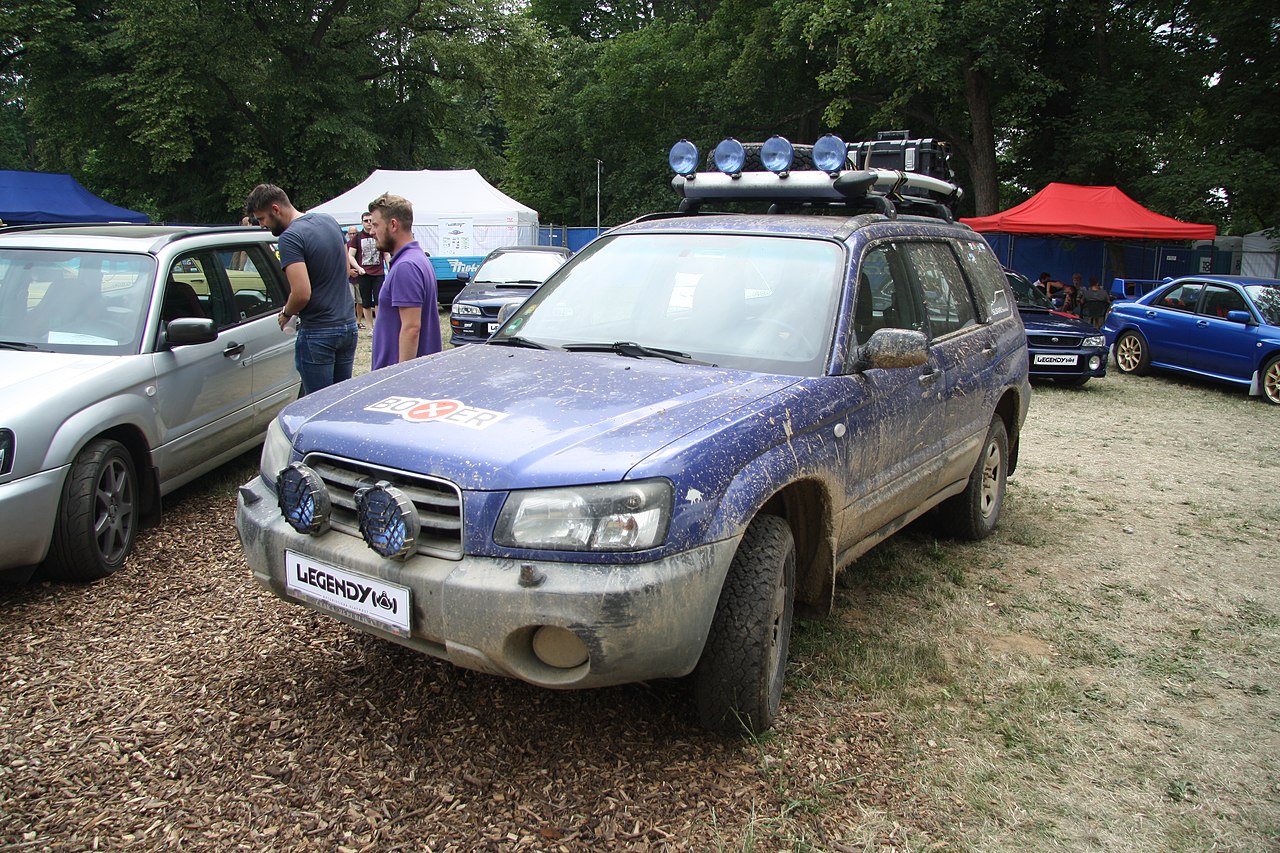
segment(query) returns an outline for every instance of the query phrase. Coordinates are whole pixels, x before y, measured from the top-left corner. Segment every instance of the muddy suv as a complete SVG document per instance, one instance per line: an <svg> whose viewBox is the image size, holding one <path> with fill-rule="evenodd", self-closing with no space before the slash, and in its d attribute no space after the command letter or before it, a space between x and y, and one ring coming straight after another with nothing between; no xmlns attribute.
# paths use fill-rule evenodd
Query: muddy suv
<svg viewBox="0 0 1280 853"><path fill-rule="evenodd" d="M903 173L846 169L842 142L837 165L788 173L678 173L682 212L642 218L599 237L559 270L485 342L384 369L311 395L287 408L270 428L258 477L241 488L236 523L255 578L280 597L332 615L362 630L459 665L552 688L582 688L688 675L700 718L711 729L759 732L769 728L779 708L794 610L817 616L830 610L837 571L915 518L936 508L938 524L956 536L981 539L996 527L1029 398L1026 339L1001 269L984 240L949 216L955 188L932 179L913 183ZM696 213L705 198L783 199L769 214ZM793 203L819 212L786 213Z"/></svg>

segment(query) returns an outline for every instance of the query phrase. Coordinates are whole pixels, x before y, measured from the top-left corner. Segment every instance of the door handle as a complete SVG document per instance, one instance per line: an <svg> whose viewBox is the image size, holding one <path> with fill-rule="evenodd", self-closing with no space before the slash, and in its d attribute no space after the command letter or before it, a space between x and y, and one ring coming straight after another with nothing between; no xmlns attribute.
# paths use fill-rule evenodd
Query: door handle
<svg viewBox="0 0 1280 853"><path fill-rule="evenodd" d="M1195 324L1199 327L1206 327L1209 325L1207 320L1198 320Z"/></svg>
<svg viewBox="0 0 1280 853"><path fill-rule="evenodd" d="M1148 317L1153 317L1157 316L1157 312L1149 310L1144 313Z"/></svg>
<svg viewBox="0 0 1280 853"><path fill-rule="evenodd" d="M996 353L996 348L994 345L982 349L981 352L982 356L991 357Z"/></svg>
<svg viewBox="0 0 1280 853"><path fill-rule="evenodd" d="M231 358L231 357L241 355L245 350L245 345L232 342L224 349L223 353L224 357Z"/></svg>
<svg viewBox="0 0 1280 853"><path fill-rule="evenodd" d="M918 382L922 385L930 385L937 381L941 374L938 370L930 369L921 374L918 378Z"/></svg>

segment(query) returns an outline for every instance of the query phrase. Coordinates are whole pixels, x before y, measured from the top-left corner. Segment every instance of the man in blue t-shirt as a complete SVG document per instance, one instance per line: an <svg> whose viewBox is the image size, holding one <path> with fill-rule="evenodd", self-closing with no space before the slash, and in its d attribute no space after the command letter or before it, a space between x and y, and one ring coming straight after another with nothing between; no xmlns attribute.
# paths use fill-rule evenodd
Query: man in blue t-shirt
<svg viewBox="0 0 1280 853"><path fill-rule="evenodd" d="M291 291L278 319L282 330L292 317L299 317L294 361L302 382L302 394L308 394L351 377L356 349L357 333L352 294L348 282L348 259L343 233L336 220L324 213L299 213L283 190L271 184L260 184L251 191L244 206L256 216L259 223L278 237L278 253Z"/></svg>
<svg viewBox="0 0 1280 853"><path fill-rule="evenodd" d="M374 370L425 355L440 352L442 345L437 309L437 284L432 267L412 233L413 212L411 201L396 195L384 194L369 204L373 231L380 250L391 254L390 267L378 297L379 310L374 320L372 364Z"/></svg>

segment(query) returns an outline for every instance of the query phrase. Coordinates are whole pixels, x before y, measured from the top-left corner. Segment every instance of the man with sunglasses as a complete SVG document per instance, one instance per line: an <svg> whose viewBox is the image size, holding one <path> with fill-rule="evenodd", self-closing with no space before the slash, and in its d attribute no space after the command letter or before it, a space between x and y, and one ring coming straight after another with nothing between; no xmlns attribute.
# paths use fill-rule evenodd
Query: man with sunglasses
<svg viewBox="0 0 1280 853"><path fill-rule="evenodd" d="M360 270L356 275L359 297L356 306L358 322L363 323L366 308L369 312L371 325L376 316L377 299L384 279L384 263L389 261L389 256L378 249L377 240L371 229L371 214L365 212L362 216L362 230L350 239L347 244L348 259L353 271Z"/></svg>

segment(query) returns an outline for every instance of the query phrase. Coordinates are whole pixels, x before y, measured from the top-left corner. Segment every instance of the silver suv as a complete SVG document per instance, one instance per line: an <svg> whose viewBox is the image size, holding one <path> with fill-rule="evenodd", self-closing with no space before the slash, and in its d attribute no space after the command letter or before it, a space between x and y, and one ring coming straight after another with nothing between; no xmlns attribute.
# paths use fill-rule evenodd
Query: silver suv
<svg viewBox="0 0 1280 853"><path fill-rule="evenodd" d="M22 580L42 563L53 576L90 581L118 571L131 551L140 522L158 518L160 497L260 443L280 408L297 397L299 382L293 363L293 339L280 331L275 318L288 292L269 232L258 229L99 224L0 228L0 573Z"/></svg>

